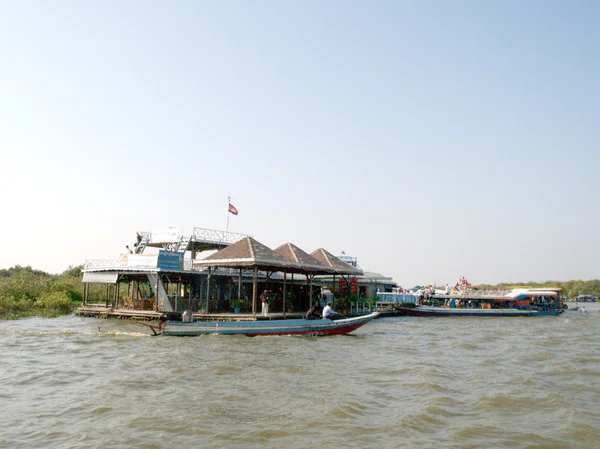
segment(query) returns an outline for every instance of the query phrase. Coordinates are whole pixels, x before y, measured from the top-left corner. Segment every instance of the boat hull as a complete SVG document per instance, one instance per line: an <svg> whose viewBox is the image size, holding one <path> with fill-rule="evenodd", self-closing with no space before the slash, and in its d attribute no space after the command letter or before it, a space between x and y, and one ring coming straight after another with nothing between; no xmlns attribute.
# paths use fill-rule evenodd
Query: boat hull
<svg viewBox="0 0 600 449"><path fill-rule="evenodd" d="M199 322L186 323L174 321L168 321L162 333L167 336L229 335L264 336L291 335L300 335L313 336L346 334L357 329L378 316L378 312L358 317L332 321L328 319L309 320L301 319L220 322Z"/></svg>
<svg viewBox="0 0 600 449"><path fill-rule="evenodd" d="M440 307L418 306L420 307L407 308L400 307L395 309L398 314L408 316L416 316L420 317L435 316L458 317L470 316L473 317L523 317L546 316L554 316L559 315L557 311L522 310L518 309L473 309L451 308Z"/></svg>

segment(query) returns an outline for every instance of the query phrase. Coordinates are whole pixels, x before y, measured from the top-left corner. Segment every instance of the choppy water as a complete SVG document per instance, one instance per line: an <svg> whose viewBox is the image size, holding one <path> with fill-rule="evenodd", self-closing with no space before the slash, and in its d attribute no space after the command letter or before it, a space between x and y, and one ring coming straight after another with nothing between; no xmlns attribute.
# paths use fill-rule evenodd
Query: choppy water
<svg viewBox="0 0 600 449"><path fill-rule="evenodd" d="M0 447L81 448L259 447L284 448L327 447L428 448L600 448L600 304L589 304L587 315L570 312L554 318L389 318L373 321L351 335L321 338L210 336L188 338L148 337L145 328L129 322L70 317L0 322Z"/></svg>

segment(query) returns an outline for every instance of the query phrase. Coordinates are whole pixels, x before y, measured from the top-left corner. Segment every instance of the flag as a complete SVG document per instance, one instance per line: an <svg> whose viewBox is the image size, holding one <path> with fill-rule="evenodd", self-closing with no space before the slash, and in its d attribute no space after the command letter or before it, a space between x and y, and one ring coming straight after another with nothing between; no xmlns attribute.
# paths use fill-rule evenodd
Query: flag
<svg viewBox="0 0 600 449"><path fill-rule="evenodd" d="M345 251L343 250L341 250L341 254L344 255L345 255Z"/></svg>
<svg viewBox="0 0 600 449"><path fill-rule="evenodd" d="M236 215L238 215L238 211L230 202L229 204L229 213Z"/></svg>

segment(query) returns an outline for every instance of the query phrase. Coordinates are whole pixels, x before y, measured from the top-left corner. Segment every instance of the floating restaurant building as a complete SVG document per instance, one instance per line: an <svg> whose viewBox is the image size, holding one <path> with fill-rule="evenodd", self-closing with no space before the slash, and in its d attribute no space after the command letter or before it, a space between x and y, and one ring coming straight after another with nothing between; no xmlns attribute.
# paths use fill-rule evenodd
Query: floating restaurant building
<svg viewBox="0 0 600 449"><path fill-rule="evenodd" d="M117 259L87 259L83 271L83 305L76 310L79 315L90 316L147 319L156 319L163 315L176 319L186 310L191 310L196 319L256 319L258 295L264 294L270 303L269 317L296 316L305 311L315 299L321 295L321 287L328 286L334 290L373 296L378 289L389 291L396 285L391 279L372 273L365 273L357 266L355 258L343 260L321 248L309 254L291 243L286 243L273 250L247 235L194 227L188 236L172 228L167 232L141 232L136 243ZM217 252L199 260L198 255L207 251ZM90 295L90 289L94 289L95 295Z"/></svg>

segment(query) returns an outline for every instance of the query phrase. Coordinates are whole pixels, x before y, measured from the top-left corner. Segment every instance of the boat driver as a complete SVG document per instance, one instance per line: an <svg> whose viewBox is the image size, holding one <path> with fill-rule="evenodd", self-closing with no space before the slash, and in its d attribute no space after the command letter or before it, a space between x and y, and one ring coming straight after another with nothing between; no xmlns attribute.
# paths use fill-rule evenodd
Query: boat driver
<svg viewBox="0 0 600 449"><path fill-rule="evenodd" d="M331 306L333 304L329 301L325 307L324 307L322 315L323 319L332 319L332 320L339 314L333 310Z"/></svg>

